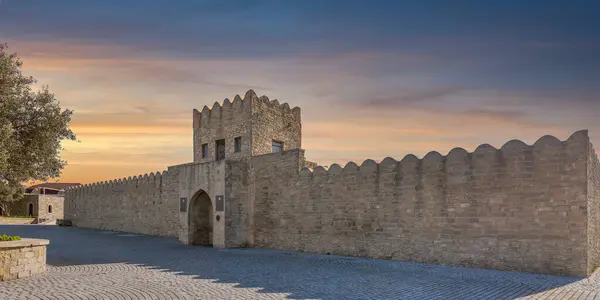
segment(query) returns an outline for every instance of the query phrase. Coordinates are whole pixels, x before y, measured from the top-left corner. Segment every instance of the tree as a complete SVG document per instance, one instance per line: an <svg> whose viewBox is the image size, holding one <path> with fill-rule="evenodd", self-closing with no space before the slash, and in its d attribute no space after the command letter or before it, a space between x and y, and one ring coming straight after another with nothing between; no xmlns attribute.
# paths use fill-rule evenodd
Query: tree
<svg viewBox="0 0 600 300"><path fill-rule="evenodd" d="M61 144L62 140L76 140L76 136L69 127L73 111L68 109L62 110L54 94L50 93L48 86L44 86L37 92L32 91L32 86L38 82L32 77L24 76L21 71L23 62L18 58L16 53L10 54L6 53L7 44L0 44L0 207L6 214L10 214L10 204L23 198L23 183L29 181L45 181L59 176L66 163L60 156L62 149Z"/></svg>

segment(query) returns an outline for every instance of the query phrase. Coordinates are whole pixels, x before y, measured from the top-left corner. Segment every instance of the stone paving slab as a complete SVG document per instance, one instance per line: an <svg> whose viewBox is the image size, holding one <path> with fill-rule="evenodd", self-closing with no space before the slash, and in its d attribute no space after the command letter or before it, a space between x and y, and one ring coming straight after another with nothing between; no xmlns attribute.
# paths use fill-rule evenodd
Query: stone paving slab
<svg viewBox="0 0 600 300"><path fill-rule="evenodd" d="M42 275L0 283L0 299L119 299L126 300L149 299L600 299L600 279L595 275L588 279L423 264L300 253L296 252L255 249L217 249L205 247L181 245L174 239L69 227L18 225L0 225L0 232L24 237L50 239L47 255L48 271Z"/></svg>

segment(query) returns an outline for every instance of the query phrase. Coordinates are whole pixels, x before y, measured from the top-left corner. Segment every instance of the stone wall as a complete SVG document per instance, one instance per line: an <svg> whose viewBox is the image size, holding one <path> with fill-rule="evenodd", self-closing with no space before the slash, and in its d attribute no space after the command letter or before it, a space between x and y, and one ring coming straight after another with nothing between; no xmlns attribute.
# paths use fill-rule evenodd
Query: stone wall
<svg viewBox="0 0 600 300"><path fill-rule="evenodd" d="M301 148L301 110L297 107L291 109L287 103L280 104L277 100L271 100L266 96L257 97L254 91L250 90L245 95L243 99L237 94L232 101L226 98L222 105L216 101L210 109L205 105L201 112L197 110L193 110L194 150L194 162L208 162L216 160L216 140L225 139L225 155L228 160L248 160L251 156L272 153L272 141L282 142L285 150ZM241 137L241 152L235 152L235 141L236 137ZM202 157L202 144L208 144L208 154L206 158Z"/></svg>
<svg viewBox="0 0 600 300"><path fill-rule="evenodd" d="M593 272L596 268L600 268L600 162L595 152L593 147L590 142L589 148L588 167L587 166L588 178L588 189L587 194L588 196L587 211L588 218L587 219L588 249L588 264L587 262L588 273Z"/></svg>
<svg viewBox="0 0 600 300"><path fill-rule="evenodd" d="M305 169L298 173L298 167L305 163L301 152L293 151L253 158L252 162L255 174L254 193L254 246L259 247L420 262L517 271L585 276L588 272L587 219L589 141L587 131L579 131L563 142L551 136L542 137L532 147L514 139L498 149L484 144L471 153L459 148L453 149L446 157L431 151L422 160L410 155L399 161L386 157L379 165L370 159L359 165L350 162L343 168L334 164L328 170L318 167L313 172Z"/></svg>
<svg viewBox="0 0 600 300"><path fill-rule="evenodd" d="M167 170L161 173L154 173L105 182L84 185L68 189L65 194L65 219L70 220L74 226L164 236L177 236L179 225L177 189L178 179L176 174L170 174Z"/></svg>
<svg viewBox="0 0 600 300"><path fill-rule="evenodd" d="M39 194L26 194L21 200L14 202L10 204L10 215L15 216L29 216L29 204L33 204L33 212L32 216L36 216L39 209L38 202Z"/></svg>
<svg viewBox="0 0 600 300"><path fill-rule="evenodd" d="M600 164L586 132L580 130L563 142L551 136L544 136L531 146L517 140L510 141L499 149L483 144L472 153L456 147L446 157L432 151L420 160L411 154L399 161L387 157L380 164L368 159L360 165L349 163L343 168L335 164L328 168L300 169L308 165L301 148L235 160L197 162L169 167L168 171L121 180L82 186L66 190L65 217L76 226L154 235L177 236L182 243L190 243L188 214L190 205L201 192L207 193L214 208L217 195L224 195L225 211L214 213L213 242L216 247L259 247L442 264L516 271L584 276L600 265ZM180 211L179 199L188 199L187 211Z"/></svg>
<svg viewBox="0 0 600 300"><path fill-rule="evenodd" d="M46 271L46 246L49 242L48 240L32 239L23 239L18 241L8 241L0 242L0 281L4 281L29 277L35 275L42 273Z"/></svg>
<svg viewBox="0 0 600 300"><path fill-rule="evenodd" d="M253 156L272 153L272 142L277 141L283 143L284 150L301 149L301 110L298 106L291 109L287 103L281 104L276 100L270 101L268 97L262 96L258 99L252 91L252 151Z"/></svg>
<svg viewBox="0 0 600 300"><path fill-rule="evenodd" d="M298 187L294 186L297 179L300 168L305 164L304 151L299 149L295 149L283 152L256 156L252 158L252 169L251 178L254 184L248 187L250 191L248 196L251 202L250 217L252 221L252 238L249 244L254 247L259 247L300 250L300 248L290 247L286 245L268 242L272 239L283 238L289 226L296 226L296 224L291 224L286 220L308 217L304 220L296 219L300 223L311 223L315 221L303 212L302 208L296 213L297 205L303 205L301 199L298 203L294 203L290 200L298 198ZM284 235L278 236L270 236L271 234ZM312 200L306 198L307 202Z"/></svg>
<svg viewBox="0 0 600 300"><path fill-rule="evenodd" d="M242 100L239 95L234 98L233 103L227 99L222 104L215 102L211 108L204 106L202 112L195 110L193 111L194 151L194 162L205 162L214 161L216 157L216 146L215 141L221 139L225 139L225 150L227 159L240 159L244 156L248 157L252 154L251 143L252 113L251 106L251 97L246 97ZM235 152L234 141L235 137L241 137L241 152ZM208 144L208 156L202 159L202 144Z"/></svg>
<svg viewBox="0 0 600 300"><path fill-rule="evenodd" d="M227 161L225 168L225 180L224 184L225 190L225 238L227 247L243 247L251 245L253 238L252 228L253 224L252 214L253 208L253 203L249 193L249 187L253 181L250 175L251 168L246 161Z"/></svg>
<svg viewBox="0 0 600 300"><path fill-rule="evenodd" d="M31 224L37 219L33 218L16 218L4 217L0 217L0 224L7 224L18 225ZM0 232L0 236L2 234L6 234L6 232Z"/></svg>
<svg viewBox="0 0 600 300"><path fill-rule="evenodd" d="M146 175L106 182L83 185L68 189L65 194L65 219L70 220L73 226L153 235L178 237L181 242L189 243L187 217L189 206L200 192L208 193L214 209L216 195L225 195L226 163L236 163L236 161L214 161L203 163L193 163L171 166L161 173ZM224 237L226 217L222 221L218 221L213 224L215 228L214 242L215 246L224 247L226 243ZM185 212L180 212L180 198L186 198L188 207ZM220 214L223 218L223 213L215 213L215 217Z"/></svg>
<svg viewBox="0 0 600 300"><path fill-rule="evenodd" d="M64 217L64 195L39 195L38 201L38 205L37 216L42 219L50 220L63 219ZM51 213L50 210L50 205L51 207Z"/></svg>
<svg viewBox="0 0 600 300"><path fill-rule="evenodd" d="M33 205L33 212L32 216L51 220L64 218L64 196L60 195L27 194L26 194L23 199L10 204L10 214L13 216L27 216L29 213L29 204ZM52 213L49 213L49 206L52 206Z"/></svg>
<svg viewBox="0 0 600 300"><path fill-rule="evenodd" d="M187 207L185 212L181 212L179 207L175 207L174 211L178 216L178 238L180 242L187 244L192 242L192 233L188 231L190 223L188 217L192 209L194 201L197 201L201 193L206 193L210 199L213 210L212 218L210 221L214 228L212 238L214 247L225 247L226 242L224 237L226 217L224 217L224 212L217 212L215 205L217 195L225 195L226 161L214 161L205 163L190 163L169 167L169 173L174 174L173 179L176 186L173 196L175 202L182 198L187 198ZM217 216L219 216L219 220L217 222Z"/></svg>

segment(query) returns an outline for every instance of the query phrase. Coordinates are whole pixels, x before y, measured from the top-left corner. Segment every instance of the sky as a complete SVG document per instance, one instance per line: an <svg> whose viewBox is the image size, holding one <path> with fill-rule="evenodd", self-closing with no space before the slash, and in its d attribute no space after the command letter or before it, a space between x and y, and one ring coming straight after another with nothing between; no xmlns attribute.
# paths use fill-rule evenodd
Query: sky
<svg viewBox="0 0 600 300"><path fill-rule="evenodd" d="M116 0L94 1L64 0L0 0L0 42L8 43L8 52L16 52L24 62L23 71L49 87L63 107L74 110L71 126L79 142L65 141L62 156L69 164L55 181L89 183L165 170L169 166L193 161L192 111L253 89L257 93L302 108L303 144L307 159L323 165L353 161L360 165L366 159L380 161L388 156L399 160L409 153L421 157L433 150L445 155L455 146L471 151L485 142L498 148L513 138L531 144L547 133L565 141L575 130L588 129L592 141L600 145L600 45L600 1L507 1L361 1L290 1L202 1Z"/></svg>

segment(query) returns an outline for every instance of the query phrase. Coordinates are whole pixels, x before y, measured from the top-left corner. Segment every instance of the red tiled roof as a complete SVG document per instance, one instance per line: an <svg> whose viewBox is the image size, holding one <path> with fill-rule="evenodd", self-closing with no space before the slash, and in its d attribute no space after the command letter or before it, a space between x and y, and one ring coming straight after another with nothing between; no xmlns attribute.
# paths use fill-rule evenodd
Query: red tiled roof
<svg viewBox="0 0 600 300"><path fill-rule="evenodd" d="M29 189L42 188L57 189L55 190L65 189L69 187L81 185L80 183L43 183L39 184L33 185L27 188L29 191Z"/></svg>

